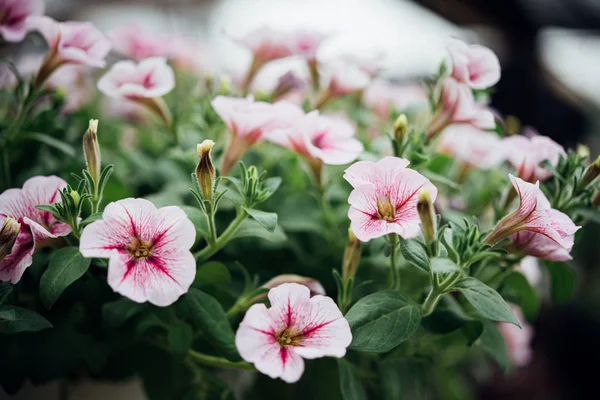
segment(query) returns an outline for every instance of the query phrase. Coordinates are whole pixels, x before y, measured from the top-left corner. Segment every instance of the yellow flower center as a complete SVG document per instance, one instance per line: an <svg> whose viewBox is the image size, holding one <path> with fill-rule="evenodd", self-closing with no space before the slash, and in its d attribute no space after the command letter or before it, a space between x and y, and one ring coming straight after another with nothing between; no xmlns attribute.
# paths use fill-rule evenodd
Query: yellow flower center
<svg viewBox="0 0 600 400"><path fill-rule="evenodd" d="M131 239L131 243L127 246L127 250L132 257L137 260L147 258L151 256L153 251L153 246L151 242L135 237Z"/></svg>
<svg viewBox="0 0 600 400"><path fill-rule="evenodd" d="M377 206L378 210L377 215L380 220L384 220L388 222L394 222L395 220L396 209L391 203L389 198L382 199L377 199Z"/></svg>
<svg viewBox="0 0 600 400"><path fill-rule="evenodd" d="M294 331L294 328L288 327L277 335L276 334L276 339L278 343L282 346L299 346L302 341L302 337L301 333Z"/></svg>

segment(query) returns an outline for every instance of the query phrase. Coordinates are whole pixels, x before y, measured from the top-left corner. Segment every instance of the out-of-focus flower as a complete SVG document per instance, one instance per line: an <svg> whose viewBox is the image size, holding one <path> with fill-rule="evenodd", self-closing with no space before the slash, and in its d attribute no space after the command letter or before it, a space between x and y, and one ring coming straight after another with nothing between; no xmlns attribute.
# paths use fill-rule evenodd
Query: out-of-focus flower
<svg viewBox="0 0 600 400"><path fill-rule="evenodd" d="M295 71L290 70L282 74L280 70L269 68L264 68L256 77L252 83L251 90L254 93L269 94L273 100L286 100L297 104L301 104L305 97L305 92L308 82L307 77L302 75Z"/></svg>
<svg viewBox="0 0 600 400"><path fill-rule="evenodd" d="M358 92L366 88L371 81L370 75L363 69L359 65L351 63L344 63L339 61L335 61L325 66L325 68L329 73L330 77L328 90L332 96L342 96Z"/></svg>
<svg viewBox="0 0 600 400"><path fill-rule="evenodd" d="M264 102L256 102L252 96L245 98L239 98L223 96L217 96L211 103L216 113L221 117L232 136L231 142L224 154L220 171L221 175L227 175L250 146L262 139L264 135L276 129L288 127L304 114L301 108L289 102L283 101L272 104Z"/></svg>
<svg viewBox="0 0 600 400"><path fill-rule="evenodd" d="M185 36L172 35L168 38L170 42L170 49L168 55L175 67L181 70L193 72L201 72L206 73L211 70L212 67L206 54L206 50L201 42Z"/></svg>
<svg viewBox="0 0 600 400"><path fill-rule="evenodd" d="M158 209L148 200L129 198L108 204L104 210L102 220L91 223L83 231L80 242L80 251L86 257L108 258L108 283L112 289L134 301L140 303L148 301L158 306L167 306L173 303L183 294L187 292L194 279L196 271L196 263L190 249L194 243L196 234L195 227L181 208L173 206Z"/></svg>
<svg viewBox="0 0 600 400"><path fill-rule="evenodd" d="M352 334L348 323L335 303L331 298L319 295L310 297L310 291L306 286L294 283L286 283L270 290L268 296L272 307L268 308L263 304L254 304L247 312L236 333L236 346L243 359L254 364L259 371L273 378L280 378L286 382L291 383L298 381L304 370L304 358L311 359L327 356L341 358L346 354L346 349L352 341Z"/></svg>
<svg viewBox="0 0 600 400"><path fill-rule="evenodd" d="M427 137L429 141L448 126L455 123L467 123L481 129L492 129L496 126L493 113L484 107L476 103L471 89L465 84L459 82L452 78L447 78L443 83L439 107L429 124L427 128Z"/></svg>
<svg viewBox="0 0 600 400"><path fill-rule="evenodd" d="M355 160L363 149L362 143L355 138L355 127L347 120L341 117L320 115L318 111L313 111L297 119L291 127L276 130L267 135L267 139L273 142L296 151L306 157L318 159L326 164L335 165L341 165L349 163Z"/></svg>
<svg viewBox="0 0 600 400"><path fill-rule="evenodd" d="M450 55L452 62L452 75L455 79L468 85L474 89L486 89L496 84L500 80L501 70L499 60L493 51L486 47L478 45L468 45L459 39L451 38L446 47Z"/></svg>
<svg viewBox="0 0 600 400"><path fill-rule="evenodd" d="M38 30L48 43L50 49L44 61L36 80L37 85L43 83L56 69L65 64L81 64L101 68L105 66L105 58L111 48L111 42L89 22L58 22L46 16L28 18L27 23L33 30Z"/></svg>
<svg viewBox="0 0 600 400"><path fill-rule="evenodd" d="M66 186L66 182L55 176L37 176L27 180L24 184L22 189L9 189L0 194L0 223L4 223L7 217L15 219L21 225L19 234L10 254L0 261L0 280L16 283L20 280L26 268L31 265L34 251L50 244L51 240L71 233L71 228L68 224L60 223L48 212L39 210L34 206L41 205L49 205L61 200L58 191Z"/></svg>
<svg viewBox="0 0 600 400"><path fill-rule="evenodd" d="M354 188L350 195L348 200L350 207L348 214L351 221L351 228L358 239L364 242L391 233L396 233L405 239L416 237L421 233L420 218L417 209L417 204L419 200L419 191L425 189L429 191L430 199L433 204L437 196L437 189L429 180L414 170L407 168L409 160L393 157L385 157L376 163L364 161L354 163L345 172L344 177Z"/></svg>
<svg viewBox="0 0 600 400"><path fill-rule="evenodd" d="M303 285L307 287L310 291L311 296L318 295L326 295L325 289L319 281L315 279L298 275L292 274L283 274L275 277L268 281L262 285L263 288L272 289L286 283L294 283Z"/></svg>
<svg viewBox="0 0 600 400"><path fill-rule="evenodd" d="M505 160L506 156L502 145L502 141L498 135L494 133L481 130L469 124L454 124L445 129L442 133L438 145L438 151L447 154L466 166L487 170L493 169L497 167Z"/></svg>
<svg viewBox="0 0 600 400"><path fill-rule="evenodd" d="M522 273L527 279L531 286L537 287L541 284L543 275L541 270L540 265L538 258L531 256L527 256L522 259L518 265L516 269Z"/></svg>
<svg viewBox="0 0 600 400"><path fill-rule="evenodd" d="M359 52L361 53L347 54L343 54L337 57L337 59L341 64L346 63L351 64L356 66L360 69L365 72L372 78L373 78L381 71L382 67L382 62L384 57L382 53L373 53Z"/></svg>
<svg viewBox="0 0 600 400"><path fill-rule="evenodd" d="M379 117L385 120L389 119L392 110L401 111L412 105L419 106L427 105L427 92L423 86L415 83L407 84L399 84L386 81L382 79L375 79L364 92L362 99L366 105L374 110Z"/></svg>
<svg viewBox="0 0 600 400"><path fill-rule="evenodd" d="M513 245L527 254L542 257L564 258L570 251L573 245L573 235L580 227L575 226L568 216L550 207L550 203L539 188L539 181L534 184L526 182L509 174L510 179L520 198L520 205L518 209L503 218L483 241L488 244L493 244L509 236L513 238ZM548 239L552 244L542 239ZM542 237L528 234L536 234Z"/></svg>
<svg viewBox="0 0 600 400"><path fill-rule="evenodd" d="M15 219L11 217L5 217L0 215L0 226L1 224L0 233L0 262L10 254L19 235L21 228L21 224Z"/></svg>
<svg viewBox="0 0 600 400"><path fill-rule="evenodd" d="M549 161L552 166L556 166L561 156L566 157L566 153L563 147L548 137L539 135L534 131L530 129L528 133L531 136L517 135L509 136L503 140L506 154L508 160L517 171L517 176L528 182L534 182L538 180L547 180L553 173L540 165L544 161Z"/></svg>
<svg viewBox="0 0 600 400"><path fill-rule="evenodd" d="M93 83L88 75L87 67L80 65L65 65L54 73L46 82L46 86L59 91L64 97L64 103L61 111L67 114L74 112L91 99L93 95Z"/></svg>
<svg viewBox="0 0 600 400"><path fill-rule="evenodd" d="M27 22L27 18L34 16L40 16L44 14L44 0L0 0L0 33L7 42L19 42L23 40L31 28Z"/></svg>
<svg viewBox="0 0 600 400"><path fill-rule="evenodd" d="M526 365L531 361L533 354L530 344L534 333L533 329L530 325L526 323L523 315L519 307L511 305L512 311L519 321L522 327L522 329L511 323L502 322L497 324L499 330L504 338L509 358L517 366L521 367Z"/></svg>
<svg viewBox="0 0 600 400"><path fill-rule="evenodd" d="M113 49L118 53L137 62L153 57L167 57L169 53L172 44L168 42L165 35L155 33L143 28L135 23L128 23L113 30L107 35L113 45Z"/></svg>

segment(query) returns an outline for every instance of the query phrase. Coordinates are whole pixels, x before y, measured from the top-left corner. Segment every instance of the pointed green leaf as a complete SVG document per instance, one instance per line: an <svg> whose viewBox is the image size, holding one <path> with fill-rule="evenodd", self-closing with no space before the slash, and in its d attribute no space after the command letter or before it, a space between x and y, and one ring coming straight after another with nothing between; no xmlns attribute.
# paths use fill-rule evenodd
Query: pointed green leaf
<svg viewBox="0 0 600 400"><path fill-rule="evenodd" d="M254 237L258 237L262 239L266 240L272 243L282 243L286 241L287 237L282 228L278 225L273 233L267 232L257 221L246 219L242 224L238 230L235 233L233 237L235 238Z"/></svg>
<svg viewBox="0 0 600 400"><path fill-rule="evenodd" d="M403 256L407 261L421 269L427 272L431 270L429 258L424 248L418 241L414 240L401 240L400 247L401 252Z"/></svg>
<svg viewBox="0 0 600 400"><path fill-rule="evenodd" d="M106 303L102 307L102 313L103 319L107 325L113 328L118 328L122 326L132 317L140 313L147 308L147 304L143 304L137 303L127 298L123 297L121 299Z"/></svg>
<svg viewBox="0 0 600 400"><path fill-rule="evenodd" d="M367 400L365 390L360 380L357 375L353 365L344 359L338 359L337 361L340 378L340 387L343 399L346 400Z"/></svg>
<svg viewBox="0 0 600 400"><path fill-rule="evenodd" d="M46 308L50 309L66 288L85 274L89 267L91 259L84 258L77 247L68 247L57 250L52 256L48 267L41 277L40 284L40 299Z"/></svg>
<svg viewBox="0 0 600 400"><path fill-rule="evenodd" d="M509 360L505 341L503 336L495 324L488 321L483 321L483 330L476 344L488 353L496 362L503 371L507 371L509 364Z"/></svg>
<svg viewBox="0 0 600 400"><path fill-rule="evenodd" d="M262 211L260 210L248 208L243 209L253 218L264 228L271 233L275 232L277 225L278 218L276 213Z"/></svg>
<svg viewBox="0 0 600 400"><path fill-rule="evenodd" d="M81 221L80 225L82 225L83 226L102 219L103 212L98 212L89 216L82 221Z"/></svg>
<svg viewBox="0 0 600 400"><path fill-rule="evenodd" d="M231 280L231 275L227 267L223 263L212 261L201 265L197 270L196 275L194 282L195 285L200 284L200 285L204 284L208 285L215 284L228 284Z"/></svg>
<svg viewBox="0 0 600 400"><path fill-rule="evenodd" d="M51 323L43 317L35 312L24 308L7 305L0 305L0 334L10 334L22 332L33 332L53 327Z"/></svg>
<svg viewBox="0 0 600 400"><path fill-rule="evenodd" d="M521 325L509 306L501 296L493 289L477 279L471 277L467 277L459 281L454 285L453 289L461 292L473 307L484 317L493 321L508 322L512 323L520 327Z"/></svg>

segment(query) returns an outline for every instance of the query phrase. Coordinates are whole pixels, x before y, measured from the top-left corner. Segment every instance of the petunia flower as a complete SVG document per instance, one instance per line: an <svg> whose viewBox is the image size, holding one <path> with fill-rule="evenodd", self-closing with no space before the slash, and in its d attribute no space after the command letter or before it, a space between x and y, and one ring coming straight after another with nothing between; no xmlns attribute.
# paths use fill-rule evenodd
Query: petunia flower
<svg viewBox="0 0 600 400"><path fill-rule="evenodd" d="M108 258L108 283L113 290L140 304L147 301L158 306L167 306L173 303L183 294L187 292L194 279L196 271L195 259L190 251L196 235L194 226L182 209L174 206L165 207L157 209L149 200L129 198L108 204L104 210L102 220L94 222L84 228L80 241L80 251L86 257Z"/></svg>
<svg viewBox="0 0 600 400"><path fill-rule="evenodd" d="M161 57L155 57L146 59L137 64L131 61L120 61L114 64L110 70L98 81L98 89L105 94L113 98L130 100L145 106L152 111L170 128L172 121L170 113L161 97L170 92L175 87L175 77L173 69L168 65L166 59Z"/></svg>
<svg viewBox="0 0 600 400"><path fill-rule="evenodd" d="M21 224L20 231L10 254L0 261L0 281L10 281L14 284L20 280L26 268L31 265L34 251L51 244L53 239L68 235L71 231L69 224L59 223L51 213L36 209L36 205L49 205L61 200L58 191L66 187L66 182L55 176L37 176L27 180L24 184L22 189L9 189L0 194L0 223L4 223L5 218L11 217Z"/></svg>
<svg viewBox="0 0 600 400"><path fill-rule="evenodd" d="M268 296L272 307L268 308L263 304L255 304L248 310L237 331L235 340L237 349L244 360L254 364L256 369L272 378L280 378L286 382L291 383L298 381L304 371L304 358L313 359L327 356L341 358L346 354L346 349L352 341L352 334L348 323L332 299L321 295L310 297L310 291L306 286L294 283L286 283L270 290Z"/></svg>
<svg viewBox="0 0 600 400"><path fill-rule="evenodd" d="M294 274L281 274L271 279L262 285L263 288L272 289L279 286L283 284L290 283L300 284L306 286L311 291L311 296L316 295L326 295L325 289L319 281L315 279Z"/></svg>
<svg viewBox="0 0 600 400"><path fill-rule="evenodd" d="M509 175L511 181L520 199L520 204L518 209L503 218L489 235L484 239L485 243L492 245L509 236L516 240L515 245L523 248L527 248L527 243L533 241L532 245L539 245L538 251L542 254L546 254L548 243L540 238L536 239L528 235L512 236L521 233L527 233L538 234L555 243L555 251L558 251L556 245L568 253L573 245L573 235L580 227L575 226L568 216L551 208L550 203L539 188L539 181L534 184L526 182L519 178ZM534 250L529 247L528 254L533 255Z"/></svg>
<svg viewBox="0 0 600 400"><path fill-rule="evenodd" d="M293 150L310 159L317 159L328 165L340 165L347 164L355 160L363 149L362 143L355 138L355 127L347 120L341 117L320 115L318 111L313 111L297 119L291 127L276 130L267 136L268 140Z"/></svg>
<svg viewBox="0 0 600 400"><path fill-rule="evenodd" d="M497 167L505 160L506 156L503 150L502 141L497 134L481 130L469 124L454 124L444 130L437 145L438 151L449 155L465 166L487 170L493 169Z"/></svg>
<svg viewBox="0 0 600 400"><path fill-rule="evenodd" d="M155 33L143 28L135 23L128 23L117 28L111 31L108 36L113 45L113 49L118 53L128 58L137 62L153 57L167 57L169 53L169 49L172 44L167 41L167 36Z"/></svg>
<svg viewBox="0 0 600 400"><path fill-rule="evenodd" d="M511 304L511 309L520 322L521 328L518 326L511 323L502 322L497 324L497 326L504 339L509 358L516 366L521 367L526 365L531 361L533 354L531 347L531 342L534 332L532 327L526 321L519 307Z"/></svg>
<svg viewBox="0 0 600 400"><path fill-rule="evenodd" d="M459 82L452 78L447 78L444 82L442 88L439 107L430 122L427 128L427 136L428 140L432 139L448 126L455 123L465 123L470 124L480 129L493 129L495 126L494 114L483 106L476 103L471 89L465 84Z"/></svg>
<svg viewBox="0 0 600 400"><path fill-rule="evenodd" d="M329 75L328 85L319 96L314 105L313 109L321 109L332 100L338 97L359 93L367 87L371 81L371 75L358 64L340 59L335 59L326 64L323 68Z"/></svg>
<svg viewBox="0 0 600 400"><path fill-rule="evenodd" d="M223 96L217 96L211 103L214 110L221 118L232 135L231 140L224 154L220 171L221 175L227 175L244 154L248 148L262 139L264 135L276 129L288 127L304 114L301 108L294 104L286 101L281 101L273 104L264 102L256 102L252 95L245 98L239 98Z"/></svg>
<svg viewBox="0 0 600 400"><path fill-rule="evenodd" d="M28 18L28 25L33 30L38 30L47 42L50 48L36 79L36 84L40 85L59 67L66 64L81 64L102 69L105 65L105 59L111 48L111 42L89 22L58 22L46 16Z"/></svg>
<svg viewBox="0 0 600 400"><path fill-rule="evenodd" d="M345 172L344 177L354 188L349 197L348 201L350 205L348 216L351 221L351 228L358 239L364 242L391 233L396 233L405 239L416 237L421 233L420 222L417 206L419 199L418 193L422 189L428 190L432 204L437 196L437 189L429 180L414 170L407 168L409 160L393 157L385 157L376 163L364 161L354 163Z"/></svg>
<svg viewBox="0 0 600 400"><path fill-rule="evenodd" d="M411 106L427 106L427 92L423 86L415 83L394 83L386 81L382 79L377 79L372 82L364 92L363 96L363 100L366 106L374 110L377 115L384 120L389 120L392 109L396 111L402 111Z"/></svg>
<svg viewBox="0 0 600 400"><path fill-rule="evenodd" d="M44 0L0 0L0 33L7 42L18 42L22 41L31 29L27 22L27 18L34 16L40 16L44 14L45 7Z"/></svg>
<svg viewBox="0 0 600 400"><path fill-rule="evenodd" d="M450 55L452 63L452 76L457 80L466 84L473 89L485 89L495 85L500 80L501 70L499 60L493 51L486 47L478 45L468 45L459 39L451 38L446 47Z"/></svg>
<svg viewBox="0 0 600 400"><path fill-rule="evenodd" d="M510 136L504 139L503 143L508 160L513 166L517 170L516 174L522 179L528 182L542 181L548 179L553 173L540 165L544 161L549 161L552 166L556 166L561 156L566 157L566 153L563 147L548 137L539 135L534 131L529 129L529 136L519 135Z"/></svg>

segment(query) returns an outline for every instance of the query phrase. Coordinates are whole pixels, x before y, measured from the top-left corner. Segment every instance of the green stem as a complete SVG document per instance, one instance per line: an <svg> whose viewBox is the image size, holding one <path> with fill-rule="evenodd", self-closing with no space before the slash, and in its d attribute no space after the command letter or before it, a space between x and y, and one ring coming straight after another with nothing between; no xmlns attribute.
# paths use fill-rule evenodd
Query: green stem
<svg viewBox="0 0 600 400"><path fill-rule="evenodd" d="M388 237L388 241L390 248L390 268L389 285L390 289L395 290L399 290L400 286L400 278L398 269L396 265L397 251L398 238L396 234L389 234Z"/></svg>
<svg viewBox="0 0 600 400"><path fill-rule="evenodd" d="M424 302L422 306L422 316L425 317L429 315L434 311L437 304L441 298L443 294L442 292L441 294L437 285L433 285L431 290Z"/></svg>
<svg viewBox="0 0 600 400"><path fill-rule="evenodd" d="M224 232L218 237L213 245L209 244L203 249L195 254L196 261L201 261L205 260L209 258L220 250L228 243L232 236L237 230L242 223L247 217L247 213L242 210L238 210L236 217L230 224Z"/></svg>
<svg viewBox="0 0 600 400"><path fill-rule="evenodd" d="M248 307L249 305L247 300L245 297L241 297L239 298L238 298L235 304L228 310L227 309L226 315L229 320L233 319L235 316L241 312L245 311Z"/></svg>
<svg viewBox="0 0 600 400"><path fill-rule="evenodd" d="M190 349L188 354L191 359L195 362L207 366L221 368L243 370L255 370L254 366L246 362L231 362L224 358L212 356L201 353L195 351Z"/></svg>
<svg viewBox="0 0 600 400"><path fill-rule="evenodd" d="M208 224L209 232L209 236L207 239L208 243L210 246L214 246L217 240L217 234L215 221L214 216L215 213L212 210L210 213L206 213L206 216Z"/></svg>

